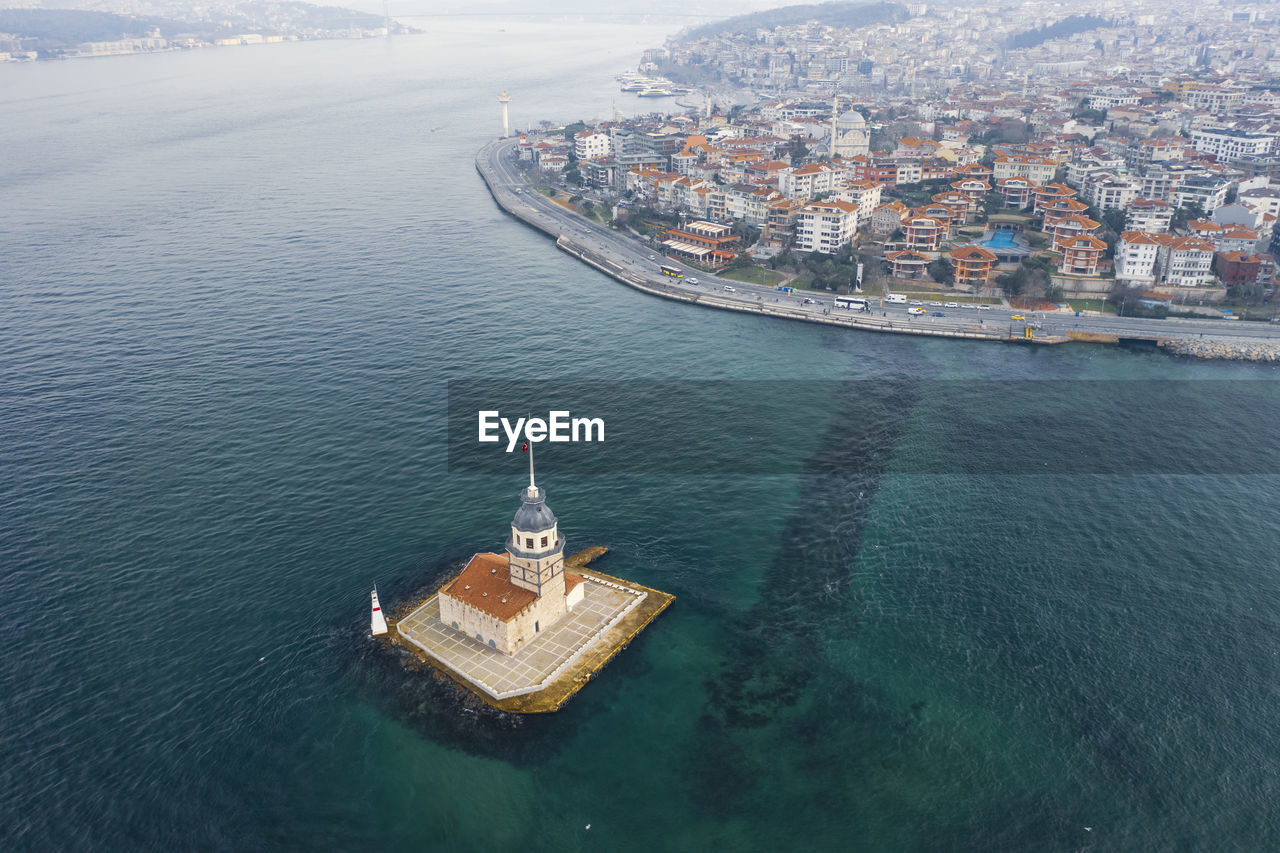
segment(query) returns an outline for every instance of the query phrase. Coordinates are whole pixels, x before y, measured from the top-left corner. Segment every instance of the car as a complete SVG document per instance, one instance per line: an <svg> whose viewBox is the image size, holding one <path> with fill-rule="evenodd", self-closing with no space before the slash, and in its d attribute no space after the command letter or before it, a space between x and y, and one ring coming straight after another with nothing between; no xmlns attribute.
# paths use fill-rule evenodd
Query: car
<svg viewBox="0 0 1280 853"><path fill-rule="evenodd" d="M814 299L810 298L804 298L802 304L807 305L816 304Z"/></svg>
<svg viewBox="0 0 1280 853"><path fill-rule="evenodd" d="M991 310L991 305L981 304L976 306L977 310L984 311Z"/></svg>
<svg viewBox="0 0 1280 853"><path fill-rule="evenodd" d="M944 307L949 308L958 308L960 307L959 303L955 302L947 302Z"/></svg>
<svg viewBox="0 0 1280 853"><path fill-rule="evenodd" d="M1023 321L1026 319L1024 315L1020 314L1011 314L1011 320Z"/></svg>
<svg viewBox="0 0 1280 853"><path fill-rule="evenodd" d="M726 284L723 288L724 291L730 293L736 293L736 288Z"/></svg>
<svg viewBox="0 0 1280 853"><path fill-rule="evenodd" d="M937 317L943 317L945 316L944 312L938 311L934 311L933 313L932 311L932 316Z"/></svg>
<svg viewBox="0 0 1280 853"><path fill-rule="evenodd" d="M697 285L700 283L698 278L694 277L686 278L686 282L691 285Z"/></svg>
<svg viewBox="0 0 1280 853"><path fill-rule="evenodd" d="M921 307L911 306L913 307L909 307L908 312L911 315L923 315L927 314L926 310Z"/></svg>
<svg viewBox="0 0 1280 853"><path fill-rule="evenodd" d="M650 254L648 257L650 261L657 260L656 255Z"/></svg>
<svg viewBox="0 0 1280 853"><path fill-rule="evenodd" d="M912 300L908 303L912 306L922 306L923 302L919 300Z"/></svg>
<svg viewBox="0 0 1280 853"><path fill-rule="evenodd" d="M939 301L929 301L929 305L933 307L943 307L943 303Z"/></svg>

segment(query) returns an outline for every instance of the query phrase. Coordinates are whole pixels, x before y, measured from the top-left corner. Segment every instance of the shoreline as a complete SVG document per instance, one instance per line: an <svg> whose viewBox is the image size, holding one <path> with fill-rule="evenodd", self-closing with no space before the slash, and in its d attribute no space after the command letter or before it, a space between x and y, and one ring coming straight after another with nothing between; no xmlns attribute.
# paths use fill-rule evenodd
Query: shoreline
<svg viewBox="0 0 1280 853"><path fill-rule="evenodd" d="M871 316L819 315L765 302L753 304L716 297L713 293L689 293L677 290L656 277L641 276L629 271L609 257L519 209L515 199L509 198L495 188L495 176L486 168L485 157L508 140L500 138L485 144L475 155L476 169L495 203L504 212L555 241L556 247L626 286L651 295L708 308L771 316L783 319L884 333L1023 344L1055 345L1073 342L1117 344L1124 340L1150 343L1174 356L1206 359L1280 363L1280 342L1265 339L1225 342L1216 338L1189 338L1175 336L1127 337L1117 333L1082 332L1026 338L976 324L968 329L946 329L928 328Z"/></svg>

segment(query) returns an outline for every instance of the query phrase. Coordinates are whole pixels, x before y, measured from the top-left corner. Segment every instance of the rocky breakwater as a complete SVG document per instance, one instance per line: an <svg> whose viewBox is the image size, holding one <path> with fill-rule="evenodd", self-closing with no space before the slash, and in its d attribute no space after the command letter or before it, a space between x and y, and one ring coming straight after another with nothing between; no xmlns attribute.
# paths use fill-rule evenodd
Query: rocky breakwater
<svg viewBox="0 0 1280 853"><path fill-rule="evenodd" d="M1280 363L1280 342L1256 340L1248 341L1226 341L1210 339L1170 339L1161 342L1161 346L1170 354L1199 358L1276 363Z"/></svg>

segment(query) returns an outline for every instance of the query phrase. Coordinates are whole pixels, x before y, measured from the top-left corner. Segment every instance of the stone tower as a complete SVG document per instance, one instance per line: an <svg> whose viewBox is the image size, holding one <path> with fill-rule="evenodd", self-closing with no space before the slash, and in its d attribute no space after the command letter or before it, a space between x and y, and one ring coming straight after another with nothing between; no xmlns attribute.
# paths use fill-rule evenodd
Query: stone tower
<svg viewBox="0 0 1280 853"><path fill-rule="evenodd" d="M498 100L502 108L503 135L504 139L510 135L509 128L508 108L511 98L505 90L499 94Z"/></svg>
<svg viewBox="0 0 1280 853"><path fill-rule="evenodd" d="M507 544L510 570L510 580L513 585L531 591L544 600L542 618L549 620L557 617L565 611L565 584L563 574L564 539L559 535L557 519L546 503L545 493L535 484L531 443L530 450L530 484L521 494L522 504L511 523L511 537Z"/></svg>

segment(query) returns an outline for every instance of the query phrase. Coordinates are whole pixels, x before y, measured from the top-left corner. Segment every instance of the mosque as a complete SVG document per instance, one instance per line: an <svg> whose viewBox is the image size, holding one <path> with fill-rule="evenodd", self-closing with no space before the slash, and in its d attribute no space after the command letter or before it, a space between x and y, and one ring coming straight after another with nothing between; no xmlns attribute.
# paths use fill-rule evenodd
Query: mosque
<svg viewBox="0 0 1280 853"><path fill-rule="evenodd" d="M833 98L831 138L831 155L846 158L870 154L868 123L864 116L856 110L851 109L843 114L838 112L838 98Z"/></svg>
<svg viewBox="0 0 1280 853"><path fill-rule="evenodd" d="M557 624L585 598L584 577L564 570L564 540L558 530L558 521L546 503L545 492L535 485L531 447L529 450L529 486L521 492L521 505L512 520L504 554L482 553L474 554L460 574L439 590L440 621L451 629L510 656Z"/></svg>

